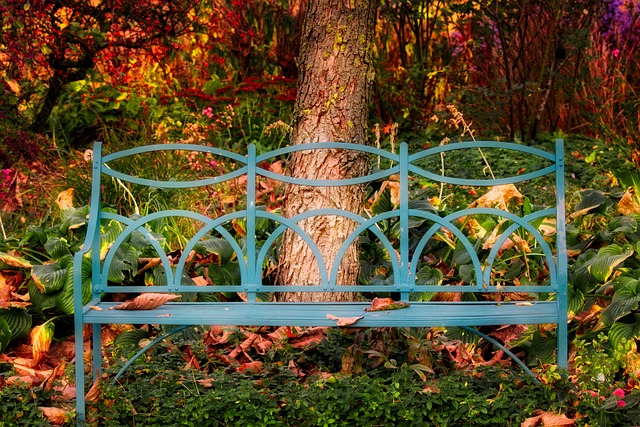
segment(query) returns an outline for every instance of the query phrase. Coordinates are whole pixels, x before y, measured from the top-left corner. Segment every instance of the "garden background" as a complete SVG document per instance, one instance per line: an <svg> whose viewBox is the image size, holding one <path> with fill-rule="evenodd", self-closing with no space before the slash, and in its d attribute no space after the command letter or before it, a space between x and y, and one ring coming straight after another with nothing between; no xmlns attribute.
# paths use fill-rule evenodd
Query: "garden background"
<svg viewBox="0 0 640 427"><path fill-rule="evenodd" d="M563 376L553 367L553 330L517 327L485 331L525 358L541 383L532 383L489 345L453 330L350 331L278 329L194 330L164 343L136 367L136 377L92 389L93 420L100 425L333 425L635 425L640 417L640 308L640 235L637 224L640 212L640 2L636 0L436 1L379 0L373 47L375 74L368 129L369 143L393 150L399 141L407 141L414 150L458 140L497 139L548 148L556 137L566 139L571 351L569 376ZM140 145L175 142L206 144L242 152L253 142L261 153L288 144L296 93L297 58L305 6L305 0L92 1L0 0L0 91L1 232L0 259L0 425L73 424L71 307L66 280L70 255L81 243L89 191L91 141L102 140L109 151ZM105 332L105 345L114 366L157 331L130 328ZM449 194L446 188L425 188L424 196L441 212L463 208L481 196L473 187ZM210 213L224 213L240 195L225 187L210 194L195 194L183 203ZM129 213L166 202L162 194L133 196L115 183L110 190ZM535 167L524 159L512 159L494 168L522 171ZM281 192L272 188L263 202L272 210L281 206ZM507 281L525 280L530 272L523 266L507 271ZM188 167L224 170L228 165L195 161ZM385 199L370 200L369 209L384 209ZM363 253L361 264L381 268ZM133 170L143 170L150 165L131 164Z"/></svg>

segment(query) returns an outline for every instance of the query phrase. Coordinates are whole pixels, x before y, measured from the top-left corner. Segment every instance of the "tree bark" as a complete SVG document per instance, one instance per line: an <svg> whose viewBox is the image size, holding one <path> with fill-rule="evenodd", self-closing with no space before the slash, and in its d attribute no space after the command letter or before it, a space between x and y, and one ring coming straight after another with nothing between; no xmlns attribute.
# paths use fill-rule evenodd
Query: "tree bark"
<svg viewBox="0 0 640 427"><path fill-rule="evenodd" d="M321 0L308 2L301 40L300 55L298 60L299 78L291 144L321 142L350 142L364 144L366 140L368 108L374 73L372 61L372 47L376 13L374 0ZM364 175L368 169L367 157L355 153L341 150L293 153L287 163L290 176L311 179L341 179ZM290 218L299 213L321 208L335 208L359 213L364 200L364 186L319 188L296 185L285 185L284 215ZM278 283L282 285L315 285L320 283L320 273L314 255L305 243L294 233L288 230L283 237L279 262ZM311 217L299 224L308 233L320 249L329 275L338 251L345 238L355 229L356 224L340 216ZM358 246L352 244L341 262L336 284L356 284L359 267ZM347 301L354 298L350 293L310 293L290 292L281 294L280 299L286 301Z"/></svg>

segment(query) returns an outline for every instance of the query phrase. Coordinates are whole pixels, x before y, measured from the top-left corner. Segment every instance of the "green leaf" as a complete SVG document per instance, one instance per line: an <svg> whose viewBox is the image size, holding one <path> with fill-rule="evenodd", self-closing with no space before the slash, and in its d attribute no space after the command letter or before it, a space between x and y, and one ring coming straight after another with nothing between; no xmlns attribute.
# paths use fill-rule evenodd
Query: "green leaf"
<svg viewBox="0 0 640 427"><path fill-rule="evenodd" d="M554 363L555 359L555 353L557 342L555 336L550 335L546 336L542 336L537 330L531 342L526 362L529 365L534 365L538 363L538 361L544 364Z"/></svg>
<svg viewBox="0 0 640 427"><path fill-rule="evenodd" d="M28 290L31 302L36 311L40 313L47 309L55 307L56 294L45 294L36 286L34 281L31 281L28 286Z"/></svg>
<svg viewBox="0 0 640 427"><path fill-rule="evenodd" d="M459 340L468 345L472 345L480 343L481 338L477 335L463 328L459 327L446 327L446 335L448 339L455 340Z"/></svg>
<svg viewBox="0 0 640 427"><path fill-rule="evenodd" d="M11 340L12 335L10 327L6 320L0 316L0 353L3 353L6 348Z"/></svg>
<svg viewBox="0 0 640 427"><path fill-rule="evenodd" d="M149 332L143 329L136 329L131 331L126 331L120 334L115 338L113 343L115 351L125 357L129 357L139 350L139 344L140 340L144 339L149 337Z"/></svg>
<svg viewBox="0 0 640 427"><path fill-rule="evenodd" d="M618 277L614 286L614 295L610 303L601 314L601 318L606 325L612 325L614 322L630 313L638 308L640 301L640 280L627 276Z"/></svg>
<svg viewBox="0 0 640 427"><path fill-rule="evenodd" d="M241 281L241 278L239 266L237 262L231 262L233 263L228 263L222 266L217 266L213 265L209 266L208 271L208 275L209 277L215 285L240 285Z"/></svg>
<svg viewBox="0 0 640 427"><path fill-rule="evenodd" d="M437 286L441 285L444 277L442 271L437 268L433 268L429 266L425 266L419 270L416 274L416 285L426 285Z"/></svg>
<svg viewBox="0 0 640 427"><path fill-rule="evenodd" d="M608 280L616 266L620 265L623 261L633 255L634 251L633 247L627 244L622 247L615 244L613 244L600 249L589 267L589 271L593 277L597 279L601 284Z"/></svg>
<svg viewBox="0 0 640 427"><path fill-rule="evenodd" d="M52 237L47 240L44 246L45 249L52 259L58 259L70 253L67 241L63 239L56 237Z"/></svg>
<svg viewBox="0 0 640 427"><path fill-rule="evenodd" d="M588 211L596 208L604 204L608 201L606 196L604 192L596 190L585 190L579 193L582 197L579 203L575 206L575 211Z"/></svg>
<svg viewBox="0 0 640 427"><path fill-rule="evenodd" d="M129 277L133 277L137 273L138 265L138 258L139 256L137 250L130 245L123 242L116 250L116 252L112 260L108 273L108 280L115 283L122 283L127 277L126 273L128 273Z"/></svg>
<svg viewBox="0 0 640 427"><path fill-rule="evenodd" d="M568 288L568 311L574 314L577 314L581 312L584 306L585 301L585 297L583 293L582 293L580 289L576 289L573 285Z"/></svg>
<svg viewBox="0 0 640 427"><path fill-rule="evenodd" d="M62 222L60 226L61 233L66 233L72 230L78 229L87 223L87 219L89 214L89 206L85 206L75 209L67 209L63 210L61 214L62 218Z"/></svg>
<svg viewBox="0 0 640 427"><path fill-rule="evenodd" d="M58 262L54 262L50 264L40 265L35 265L32 267L31 274L34 281L39 290L43 293L48 294L58 291L64 286L64 282L69 269L62 268Z"/></svg>
<svg viewBox="0 0 640 427"><path fill-rule="evenodd" d="M55 303L56 308L63 313L68 314L74 314L74 294L73 271L73 266L69 266L68 273L65 283L61 291L56 294ZM82 303L85 304L89 302L91 298L92 283L91 270L91 260L88 258L83 258L81 269L82 291Z"/></svg>
<svg viewBox="0 0 640 427"><path fill-rule="evenodd" d="M611 327L608 335L610 343L614 347L619 347L623 346L625 340L632 340L640 338L640 313L634 313L635 322L631 323L628 323L620 321L616 321Z"/></svg>
<svg viewBox="0 0 640 427"><path fill-rule="evenodd" d="M196 251L201 253L214 254L218 255L220 258L220 264L223 265L227 264L233 257L235 253L231 245L227 240L215 237L211 237L201 241L196 245Z"/></svg>
<svg viewBox="0 0 640 427"><path fill-rule="evenodd" d="M11 340L14 340L27 334L31 328L32 322L32 316L22 309L18 308L12 308L8 309L0 309L0 319L4 320L8 324L11 331Z"/></svg>
<svg viewBox="0 0 640 427"><path fill-rule="evenodd" d="M394 205L391 200L391 193L388 187L379 194L377 199L373 203L370 208L371 212L374 216L393 210L395 206Z"/></svg>

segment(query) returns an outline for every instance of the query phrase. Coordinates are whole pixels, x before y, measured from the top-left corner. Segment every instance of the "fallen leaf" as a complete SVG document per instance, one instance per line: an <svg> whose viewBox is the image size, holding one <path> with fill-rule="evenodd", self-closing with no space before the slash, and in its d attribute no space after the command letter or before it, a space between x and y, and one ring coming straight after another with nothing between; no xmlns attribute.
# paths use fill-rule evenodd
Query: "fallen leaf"
<svg viewBox="0 0 640 427"><path fill-rule="evenodd" d="M98 311L102 311L103 309L101 307L97 306L89 306L90 309Z"/></svg>
<svg viewBox="0 0 640 427"><path fill-rule="evenodd" d="M488 192L469 205L469 208L477 207L484 208L493 208L497 207L503 210L508 210L508 205L513 199L517 205L521 204L524 199L523 195L521 194L513 184L507 184L505 185L499 185L494 187Z"/></svg>
<svg viewBox="0 0 640 427"><path fill-rule="evenodd" d="M538 410L533 412L536 416L528 418L521 424L521 427L553 427L570 426L575 424L575 419L571 419L567 418L564 414L559 414L542 411Z"/></svg>
<svg viewBox="0 0 640 427"><path fill-rule="evenodd" d="M374 298L371 303L370 307L366 308L365 307L365 311L370 312L377 311L394 310L406 308L410 306L410 304L405 302L397 302L390 298Z"/></svg>
<svg viewBox="0 0 640 427"><path fill-rule="evenodd" d="M364 317L364 316L353 317L347 318L341 318L327 313L326 318L332 320L336 320L337 322L337 326L348 326L353 324Z"/></svg>
<svg viewBox="0 0 640 427"><path fill-rule="evenodd" d="M237 369L240 372L254 373L255 374L260 373L264 371L263 363L259 361L250 361L252 362L245 363L239 366Z"/></svg>
<svg viewBox="0 0 640 427"><path fill-rule="evenodd" d="M69 417L68 412L63 409L52 407L38 407L38 409L44 416L48 420L54 425L62 425L66 422Z"/></svg>
<svg viewBox="0 0 640 427"><path fill-rule="evenodd" d="M112 309L121 310L150 310L156 308L165 304L165 303L181 297L181 295L175 294L149 293L144 293L131 300L126 301L116 306L112 307Z"/></svg>
<svg viewBox="0 0 640 427"><path fill-rule="evenodd" d="M94 381L94 382L89 390L85 395L85 401L88 402L95 402L99 399L101 394L100 387L100 380L99 378Z"/></svg>

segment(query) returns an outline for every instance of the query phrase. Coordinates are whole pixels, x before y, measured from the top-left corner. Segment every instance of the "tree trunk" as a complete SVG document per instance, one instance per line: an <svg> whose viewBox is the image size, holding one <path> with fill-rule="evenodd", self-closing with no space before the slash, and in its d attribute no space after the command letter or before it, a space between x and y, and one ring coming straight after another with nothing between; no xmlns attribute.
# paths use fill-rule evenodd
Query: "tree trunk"
<svg viewBox="0 0 640 427"><path fill-rule="evenodd" d="M293 121L292 144L319 142L351 142L364 144L366 140L368 107L374 74L371 49L373 41L375 20L375 2L371 0L320 0L308 3L301 40L300 55L298 60L299 74L298 91ZM290 176L311 179L341 179L363 175L369 170L366 156L341 150L319 151L292 154L287 162ZM284 215L290 218L299 213L321 208L336 208L358 213L363 203L364 187L358 186L323 188L287 185L285 189ZM277 283L284 285L320 285L320 273L314 255L305 243L294 233L287 231L282 241ZM310 218L299 223L319 247L329 275L336 255L345 238L355 229L356 224L340 216L323 216ZM340 265L337 284L356 284L359 267L358 247L354 244L349 248ZM347 301L354 297L347 293L291 293L282 293L280 299L286 301Z"/></svg>

